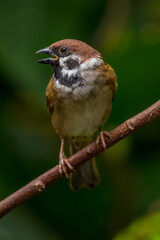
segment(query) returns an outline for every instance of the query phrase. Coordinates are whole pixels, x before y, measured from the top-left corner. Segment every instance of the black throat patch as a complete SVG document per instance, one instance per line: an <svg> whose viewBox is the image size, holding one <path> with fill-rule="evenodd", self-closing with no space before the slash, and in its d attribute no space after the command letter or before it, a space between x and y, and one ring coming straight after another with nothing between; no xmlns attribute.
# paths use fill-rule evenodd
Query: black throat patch
<svg viewBox="0 0 160 240"><path fill-rule="evenodd" d="M65 67L66 65L65 71L62 72L63 68L60 64L53 66L54 70L54 78L59 81L60 84L69 87L74 88L76 84L76 87L81 85L82 83L82 78L80 72L79 70L78 72L79 62L77 60L70 58L68 58L64 63ZM68 76L67 71L76 69L77 67L77 74L69 75ZM66 74L64 73L66 70Z"/></svg>

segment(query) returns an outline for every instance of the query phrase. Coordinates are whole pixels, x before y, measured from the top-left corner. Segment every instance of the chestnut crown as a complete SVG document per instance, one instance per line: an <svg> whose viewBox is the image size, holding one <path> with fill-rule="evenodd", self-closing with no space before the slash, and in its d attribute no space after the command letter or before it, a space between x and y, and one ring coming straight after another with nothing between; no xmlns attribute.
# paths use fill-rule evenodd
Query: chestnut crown
<svg viewBox="0 0 160 240"><path fill-rule="evenodd" d="M49 58L40 60L37 62L41 63L52 64L56 63L56 60L61 57L65 57L74 54L78 55L81 57L81 61L83 62L91 58L102 58L100 53L95 49L89 45L79 40L70 39L66 39L54 43L48 47L38 51L35 53L45 53L50 55L54 58Z"/></svg>
<svg viewBox="0 0 160 240"><path fill-rule="evenodd" d="M59 41L49 46L49 49L54 52L57 56L62 57L67 56L74 53L81 56L82 60L83 61L84 61L92 57L94 58L95 57L101 58L101 54L95 49L89 45L79 40L69 39L66 39Z"/></svg>

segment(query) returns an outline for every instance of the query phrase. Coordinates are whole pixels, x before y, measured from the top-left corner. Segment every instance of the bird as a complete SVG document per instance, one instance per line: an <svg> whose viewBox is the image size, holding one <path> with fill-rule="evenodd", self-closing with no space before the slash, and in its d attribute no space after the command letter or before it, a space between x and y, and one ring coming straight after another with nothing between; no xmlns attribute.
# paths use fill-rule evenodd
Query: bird
<svg viewBox="0 0 160 240"><path fill-rule="evenodd" d="M63 176L65 175L69 180L69 185L72 190L78 190L84 187L91 189L100 183L100 178L94 157L77 170L68 162L64 150L65 143L68 138L69 143L70 153L71 155L78 151L93 141L93 136L99 130L99 134L97 140L97 145L101 140L105 149L106 147L104 137L108 133L102 130L103 125L108 119L111 113L112 104L117 88L117 77L113 68L107 63L105 63L99 51L82 41L73 39L65 39L54 43L49 46L38 51L36 53L42 53L47 54L50 56L44 59L38 60L38 63L45 64L50 64L53 70L53 73L46 89L46 103L51 116L51 120L53 125L61 139L61 144L59 156L59 173ZM68 174L68 169L72 170L70 174Z"/></svg>

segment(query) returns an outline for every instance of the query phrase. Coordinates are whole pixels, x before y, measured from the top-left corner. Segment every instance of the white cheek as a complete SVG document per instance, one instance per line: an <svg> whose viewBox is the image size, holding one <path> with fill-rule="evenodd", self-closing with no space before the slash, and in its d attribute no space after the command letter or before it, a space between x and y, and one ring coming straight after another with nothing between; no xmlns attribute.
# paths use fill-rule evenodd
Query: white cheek
<svg viewBox="0 0 160 240"><path fill-rule="evenodd" d="M91 69L102 64L103 62L103 60L99 58L92 58L88 60L87 60L83 63L81 65L81 71L88 69Z"/></svg>
<svg viewBox="0 0 160 240"><path fill-rule="evenodd" d="M81 57L80 56L75 54L71 54L70 56L64 57L60 57L59 60L59 65L63 68L67 69L66 65L65 64L66 61L70 58L73 60L75 60L79 62L80 64L81 60Z"/></svg>
<svg viewBox="0 0 160 240"><path fill-rule="evenodd" d="M71 58L73 60L75 60L79 62L80 64L81 60L81 57L79 55L73 54L72 55L62 58L59 59L59 65L61 66L62 70L62 76L65 77L74 77L78 75L79 69L79 68L72 69L68 69L66 65L65 64L66 61Z"/></svg>

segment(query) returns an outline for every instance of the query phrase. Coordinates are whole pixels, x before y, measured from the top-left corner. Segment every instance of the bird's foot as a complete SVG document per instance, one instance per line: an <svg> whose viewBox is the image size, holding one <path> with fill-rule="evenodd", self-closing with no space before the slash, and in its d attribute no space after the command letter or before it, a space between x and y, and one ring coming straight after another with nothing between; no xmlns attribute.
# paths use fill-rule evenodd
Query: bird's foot
<svg viewBox="0 0 160 240"><path fill-rule="evenodd" d="M64 174L67 179L69 178L68 169L71 169L69 170L74 171L74 169L70 163L69 164L68 159L64 154L60 155L59 162L59 172L62 177Z"/></svg>
<svg viewBox="0 0 160 240"><path fill-rule="evenodd" d="M72 166L68 161L68 158L65 156L64 151L64 145L65 141L62 137L61 140L61 145L59 159L59 172L61 176L65 175L67 179L69 178L68 169L72 170L70 171L75 171L75 170Z"/></svg>
<svg viewBox="0 0 160 240"><path fill-rule="evenodd" d="M104 131L101 129L96 141L97 145L98 145L98 147L101 142L105 151L106 151L107 145L105 141L105 137L109 138L110 140L110 136L108 132Z"/></svg>

